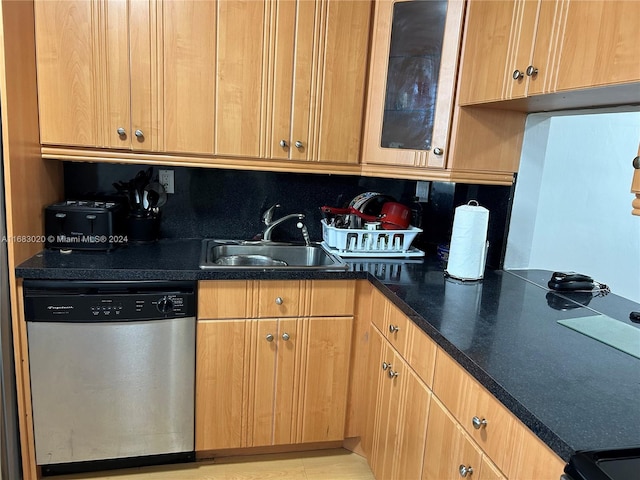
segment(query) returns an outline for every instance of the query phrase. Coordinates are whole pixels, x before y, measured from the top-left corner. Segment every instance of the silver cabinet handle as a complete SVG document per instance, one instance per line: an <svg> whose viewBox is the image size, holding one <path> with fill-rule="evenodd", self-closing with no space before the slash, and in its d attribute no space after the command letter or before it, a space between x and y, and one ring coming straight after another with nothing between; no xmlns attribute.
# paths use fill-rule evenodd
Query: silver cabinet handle
<svg viewBox="0 0 640 480"><path fill-rule="evenodd" d="M389 369L388 373L389 377L393 379L393 378L398 377L399 373L396 371L391 370L393 369Z"/></svg>
<svg viewBox="0 0 640 480"><path fill-rule="evenodd" d="M285 332L284 334L283 332L282 338L284 341L288 341L290 339L290 335L289 334Z"/></svg>
<svg viewBox="0 0 640 480"><path fill-rule="evenodd" d="M296 141L294 145L295 145L295 147L299 149L304 147L302 142L298 140L299 141Z"/></svg>
<svg viewBox="0 0 640 480"><path fill-rule="evenodd" d="M486 427L487 423L488 423L486 419L480 419L479 417L475 416L472 419L472 424L474 428L474 429L478 430L482 428L482 427Z"/></svg>
<svg viewBox="0 0 640 480"><path fill-rule="evenodd" d="M512 77L514 80L518 80L524 77L524 73L517 69L513 71Z"/></svg>
<svg viewBox="0 0 640 480"><path fill-rule="evenodd" d="M526 75L530 77L535 75L538 73L538 69L532 65L529 65L526 70Z"/></svg>
<svg viewBox="0 0 640 480"><path fill-rule="evenodd" d="M474 470L471 466L466 466L461 464L459 467L459 472L460 476L464 478L472 475Z"/></svg>
<svg viewBox="0 0 640 480"><path fill-rule="evenodd" d="M390 325L389 328L390 333L394 333L399 331L399 327L394 325Z"/></svg>
<svg viewBox="0 0 640 480"><path fill-rule="evenodd" d="M276 297L275 302L278 305L282 305L283 303L283 299L280 297Z"/></svg>
<svg viewBox="0 0 640 480"><path fill-rule="evenodd" d="M289 145L287 143L284 139L280 141L279 144L281 147L285 148Z"/></svg>
<svg viewBox="0 0 640 480"><path fill-rule="evenodd" d="M388 362L383 362L382 365L382 370L385 371L392 366L391 365L391 364L386 363Z"/></svg>
<svg viewBox="0 0 640 480"><path fill-rule="evenodd" d="M272 342L274 340L274 336L271 334L267 334L265 338L268 342Z"/></svg>
<svg viewBox="0 0 640 480"><path fill-rule="evenodd" d="M135 130L135 136L138 138L143 138L144 136L143 132L139 129Z"/></svg>
<svg viewBox="0 0 640 480"><path fill-rule="evenodd" d="M442 148L436 147L433 150L433 152L434 154L439 156L443 154L444 152L444 150Z"/></svg>
<svg viewBox="0 0 640 480"><path fill-rule="evenodd" d="M120 136L124 136L126 135L126 131L123 127L119 127L117 130L117 134Z"/></svg>

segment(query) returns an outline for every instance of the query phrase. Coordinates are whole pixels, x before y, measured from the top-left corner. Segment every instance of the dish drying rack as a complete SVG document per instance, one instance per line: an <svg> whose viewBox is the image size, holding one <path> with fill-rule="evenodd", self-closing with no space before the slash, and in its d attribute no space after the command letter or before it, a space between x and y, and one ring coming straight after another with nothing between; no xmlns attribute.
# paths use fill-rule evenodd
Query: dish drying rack
<svg viewBox="0 0 640 480"><path fill-rule="evenodd" d="M327 223L326 219L322 219L323 244L331 253L341 257L390 258L424 257L425 253L410 245L416 236L424 230L411 226L407 229L399 230L377 230L337 228Z"/></svg>

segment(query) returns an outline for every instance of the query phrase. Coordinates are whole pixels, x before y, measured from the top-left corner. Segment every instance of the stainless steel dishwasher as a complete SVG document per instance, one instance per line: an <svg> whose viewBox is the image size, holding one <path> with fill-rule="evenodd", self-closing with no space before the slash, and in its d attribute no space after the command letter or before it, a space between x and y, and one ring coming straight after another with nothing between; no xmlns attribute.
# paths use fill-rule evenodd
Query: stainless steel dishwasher
<svg viewBox="0 0 640 480"><path fill-rule="evenodd" d="M97 282L25 280L23 286L27 327L36 460L45 474L81 470L89 466L121 460L122 466L193 459L194 441L195 312L195 282Z"/></svg>

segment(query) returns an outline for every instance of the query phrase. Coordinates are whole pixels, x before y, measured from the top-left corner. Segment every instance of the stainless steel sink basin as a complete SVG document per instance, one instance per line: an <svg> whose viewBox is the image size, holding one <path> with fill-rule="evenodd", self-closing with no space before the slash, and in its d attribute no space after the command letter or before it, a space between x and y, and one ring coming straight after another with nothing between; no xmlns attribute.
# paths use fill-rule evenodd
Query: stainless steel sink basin
<svg viewBox="0 0 640 480"><path fill-rule="evenodd" d="M243 241L205 239L202 243L202 248L200 262L200 268L210 270L246 269L263 270L347 270L348 266L339 258L327 252L319 244L305 245Z"/></svg>

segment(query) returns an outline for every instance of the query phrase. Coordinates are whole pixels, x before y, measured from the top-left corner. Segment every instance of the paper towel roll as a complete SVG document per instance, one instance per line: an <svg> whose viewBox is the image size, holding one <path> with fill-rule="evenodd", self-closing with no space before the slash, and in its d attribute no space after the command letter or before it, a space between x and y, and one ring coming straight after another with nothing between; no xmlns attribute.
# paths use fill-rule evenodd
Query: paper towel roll
<svg viewBox="0 0 640 480"><path fill-rule="evenodd" d="M447 266L445 271L448 276L462 280L478 280L483 278L488 245L487 236L489 212L486 208L479 206L477 201L473 200L466 205L459 206L455 210L454 219Z"/></svg>

